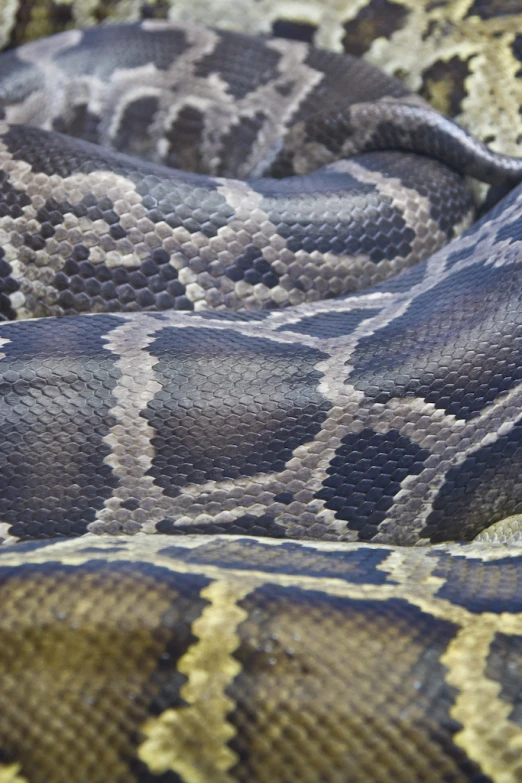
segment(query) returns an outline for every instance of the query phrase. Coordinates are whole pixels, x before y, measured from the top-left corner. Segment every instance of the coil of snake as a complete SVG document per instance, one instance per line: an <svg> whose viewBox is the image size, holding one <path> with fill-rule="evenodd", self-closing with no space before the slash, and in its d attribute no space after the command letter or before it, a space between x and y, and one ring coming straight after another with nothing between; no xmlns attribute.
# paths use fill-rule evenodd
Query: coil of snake
<svg viewBox="0 0 522 783"><path fill-rule="evenodd" d="M489 150L369 64L298 44L151 20L141 24L74 30L2 54L0 61L0 313L0 525L4 545L0 551L0 781L39 783L234 783L318 783L522 780L522 561L517 513L522 509L522 376L521 191L515 189L458 238L472 220L473 203L462 174L508 189L522 179L522 163Z"/></svg>

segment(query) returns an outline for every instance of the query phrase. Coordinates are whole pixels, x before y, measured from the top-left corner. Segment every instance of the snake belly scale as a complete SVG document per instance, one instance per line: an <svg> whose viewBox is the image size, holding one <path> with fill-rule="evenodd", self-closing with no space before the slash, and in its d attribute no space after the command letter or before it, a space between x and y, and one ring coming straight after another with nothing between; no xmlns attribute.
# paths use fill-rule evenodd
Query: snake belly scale
<svg viewBox="0 0 522 783"><path fill-rule="evenodd" d="M503 782L522 781L522 554L520 550L522 342L521 191L517 187L474 223L465 175L508 189L522 179L522 163L489 149L390 77L357 59L290 42L149 19L141 23L72 30L7 51L0 58L0 307L0 593L0 782L66 783L345 783L382 780ZM24 34L22 2L15 41Z"/></svg>

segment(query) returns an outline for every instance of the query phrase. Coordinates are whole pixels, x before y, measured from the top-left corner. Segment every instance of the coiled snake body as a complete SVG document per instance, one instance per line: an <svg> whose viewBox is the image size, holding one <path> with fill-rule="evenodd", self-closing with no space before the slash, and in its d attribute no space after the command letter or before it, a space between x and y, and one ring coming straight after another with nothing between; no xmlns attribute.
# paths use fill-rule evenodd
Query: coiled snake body
<svg viewBox="0 0 522 783"><path fill-rule="evenodd" d="M281 40L246 39L236 34L155 21L70 32L5 53L0 61L0 311L7 322L0 327L0 524L1 530L0 781L231 783L235 781L515 781L521 779L522 568L517 517L522 505L521 455L522 319L520 190L516 188L469 229L473 205L461 174L507 188L522 180L521 162L496 154L366 63Z"/></svg>

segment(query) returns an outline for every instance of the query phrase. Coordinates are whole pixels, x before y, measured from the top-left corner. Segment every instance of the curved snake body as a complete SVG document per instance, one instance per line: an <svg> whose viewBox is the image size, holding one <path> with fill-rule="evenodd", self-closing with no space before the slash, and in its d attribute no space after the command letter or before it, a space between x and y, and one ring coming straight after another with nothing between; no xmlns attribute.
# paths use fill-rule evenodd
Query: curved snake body
<svg viewBox="0 0 522 783"><path fill-rule="evenodd" d="M521 511L521 380L520 189L515 190L460 237L440 247L469 223L471 203L459 176L441 163L398 148L431 153L491 182L519 179L520 162L493 154L373 69L293 43L255 41L247 59L244 40L231 34L150 22L141 26L69 33L4 54L0 91L5 122L0 129L0 304L3 316L68 315L0 325L0 524L7 545L0 552L2 605L0 781L230 782L237 781L517 781L520 777L521 557L509 519ZM340 108L339 73L355 76L361 94ZM162 163L186 164L199 174L169 172ZM103 141L113 152L55 131ZM332 152L357 156L331 163ZM149 159L142 163L126 156L138 151ZM397 278L384 279L424 257ZM326 167L311 175L309 163Z"/></svg>

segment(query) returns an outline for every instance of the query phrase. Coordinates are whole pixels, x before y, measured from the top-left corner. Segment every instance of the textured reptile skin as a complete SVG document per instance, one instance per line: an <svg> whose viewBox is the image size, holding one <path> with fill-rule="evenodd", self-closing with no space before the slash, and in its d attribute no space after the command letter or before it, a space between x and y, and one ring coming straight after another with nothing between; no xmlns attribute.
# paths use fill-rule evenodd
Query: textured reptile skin
<svg viewBox="0 0 522 783"><path fill-rule="evenodd" d="M31 783L103 781L153 783L460 781L511 783L520 779L521 568L518 516L522 502L520 418L521 330L520 193L517 189L458 239L431 255L434 247L466 226L470 203L456 174L434 162L397 152L366 152L321 174L276 183L265 179L243 184L229 177L259 170L260 160L289 174L348 151L363 117L378 117L362 129L356 151L387 145L429 151L491 181L517 178L520 163L490 155L461 132L391 85L394 101L330 112L328 88L320 86L328 118L307 116L306 103L278 72L281 57L291 60L312 108L319 74L352 67L329 55L310 55L302 44L258 43L251 73L240 58L243 87L228 59L236 39L190 28L174 58L170 42L160 63L153 42L166 30L155 22L144 26L152 44L145 58L138 32L75 33L5 56L0 82L7 122L1 133L0 234L3 316L70 315L0 325L0 525L6 543L37 538L0 549L1 634L0 659L0 780ZM293 98L294 129L275 155L269 118L240 123L250 141L181 146L189 128L214 142L207 120L229 89L242 105L222 120L225 131L260 112L250 100L259 88L263 110L276 87ZM143 151L151 124L132 132L146 104L157 112L168 90L157 75L193 56L183 79L199 91L197 107L183 96L169 126ZM11 124L36 119L42 124L150 158L144 164L36 129ZM104 37L117 62L141 69L141 94L124 91L137 79L110 69L96 47ZM82 92L79 62L93 45L100 72ZM415 262L414 253L429 257L399 276L358 293L353 290ZM158 168L165 160L205 171L203 180ZM217 151L242 149L233 169ZM388 260L389 246L403 247L402 262ZM271 70L261 68L267 50L277 54ZM367 94L363 65L355 85ZM275 114L284 133L290 115ZM255 147L265 131L269 145Z"/></svg>

